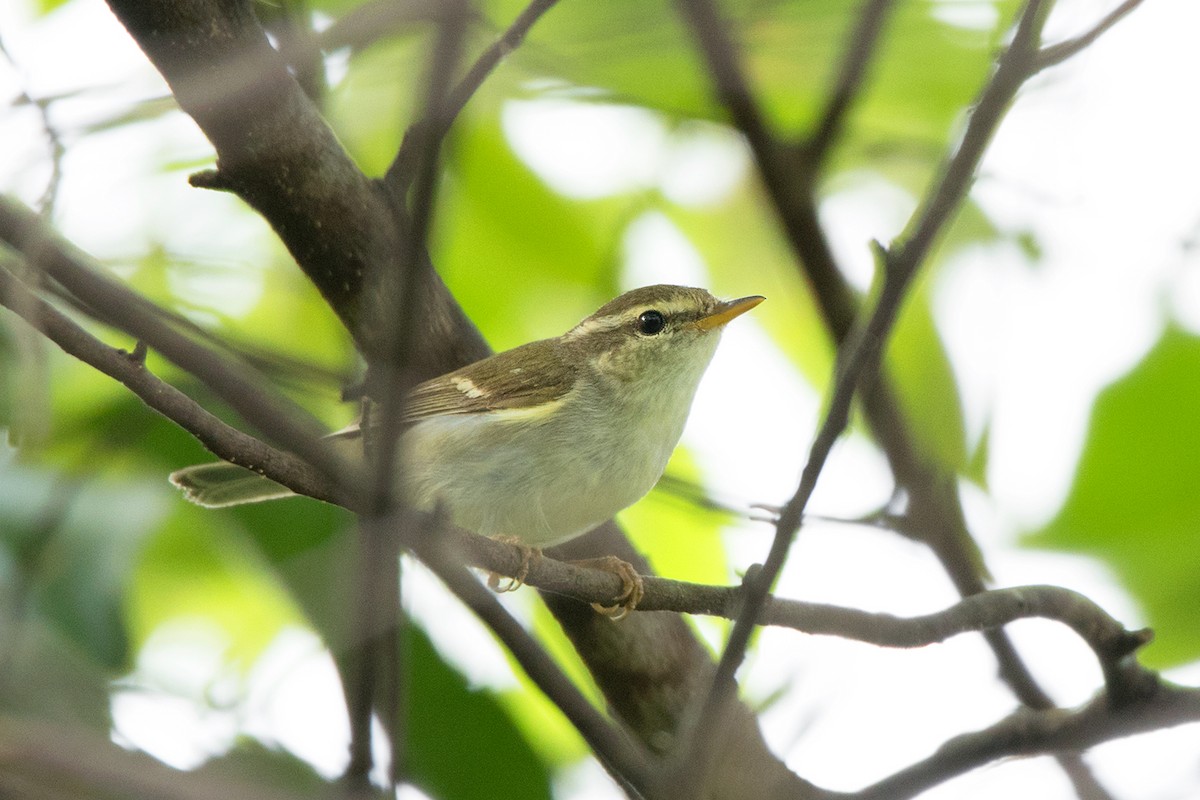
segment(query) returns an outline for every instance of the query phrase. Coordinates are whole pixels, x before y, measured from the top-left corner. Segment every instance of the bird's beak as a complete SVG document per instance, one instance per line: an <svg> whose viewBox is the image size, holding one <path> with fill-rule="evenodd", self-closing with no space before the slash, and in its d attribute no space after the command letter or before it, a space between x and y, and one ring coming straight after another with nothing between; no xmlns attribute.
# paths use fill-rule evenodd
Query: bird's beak
<svg viewBox="0 0 1200 800"><path fill-rule="evenodd" d="M733 319L752 309L765 300L764 296L750 296L720 303L712 313L696 321L695 326L702 331L706 331L723 326Z"/></svg>

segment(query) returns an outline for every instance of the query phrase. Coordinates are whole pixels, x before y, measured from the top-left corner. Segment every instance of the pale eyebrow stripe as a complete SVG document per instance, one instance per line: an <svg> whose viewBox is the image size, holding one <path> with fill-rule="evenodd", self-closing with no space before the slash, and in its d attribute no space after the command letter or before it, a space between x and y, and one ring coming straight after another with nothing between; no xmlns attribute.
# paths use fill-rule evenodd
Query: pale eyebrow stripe
<svg viewBox="0 0 1200 800"><path fill-rule="evenodd" d="M566 334L567 338L574 339L584 335L596 332L616 329L640 314L650 310L656 310L667 316L677 315L690 308L685 302L677 301L666 301L658 303L650 303L618 313L595 319L589 319L582 322Z"/></svg>

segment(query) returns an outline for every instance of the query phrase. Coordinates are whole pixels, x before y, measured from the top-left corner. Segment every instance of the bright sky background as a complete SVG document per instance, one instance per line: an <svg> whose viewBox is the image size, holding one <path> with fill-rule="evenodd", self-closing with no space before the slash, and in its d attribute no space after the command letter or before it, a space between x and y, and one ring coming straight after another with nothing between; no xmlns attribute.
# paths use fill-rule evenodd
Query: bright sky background
<svg viewBox="0 0 1200 800"><path fill-rule="evenodd" d="M1200 109L1193 100L1200 63L1200 3L1149 0L1084 55L1040 78L1023 92L985 161L975 196L1003 229L1034 231L1045 252L1037 268L1000 246L964 253L946 270L937 288L936 314L962 388L970 437L991 418L990 496L966 488L968 518L999 584L1054 583L1083 591L1132 628L1142 624L1138 609L1102 565L1083 558L1018 550L1014 537L1049 520L1065 497L1096 390L1131 368L1160 334L1164 311L1192 330L1200 330L1200 268L1194 251L1200 226ZM995 678L994 660L976 636L917 651L890 651L768 629L742 675L751 703L785 690L760 716L769 741L805 777L829 788L852 789L927 755L949 736L992 723L1014 706ZM296 630L282 635L243 686L221 672L220 643L191 628L163 631L142 654L138 677L171 690L119 694L114 709L120 738L182 767L229 746L240 731L281 743L332 775L344 765L347 730L333 666L312 634ZM154 174L140 153L161 152L186 162L211 152L188 119L175 114L134 128L69 141L57 223L68 237L102 258L133 256L153 237L225 269L219 302L252 301L258 284L248 266L268 260L259 222L238 214L236 200L207 192L202 215L182 173ZM592 198L656 184L676 202L702 204L720 199L751 167L738 139L718 129L675 139L654 115L641 111L558 100L513 102L505 111L505 130L518 154L557 191ZM819 398L795 374L750 316L730 327L703 387L685 436L717 494L738 503L780 502L793 492L819 413ZM85 94L55 106L56 120L69 130L164 89L159 79L102 3L77 4L32 25L22 3L0 6L0 33L18 68L0 64L0 98L11 99L22 89L42 98L87 87ZM955 599L950 586L926 550L885 532L818 523L805 528L786 568L780 594L907 614L939 609ZM1121 799L1183 799L1200 784L1200 725L1103 745L1088 757L1104 784ZM428 575L413 568L405 601L416 617L440 620L427 628L442 652L482 686L513 686L515 680L498 648ZM839 255L865 283L870 238L889 239L902 226L914 200L891 188L866 179L831 198L822 209ZM1041 681L1062 704L1082 703L1100 684L1093 658L1071 633L1054 624L1029 622L1009 628ZM666 218L651 212L630 226L624 242L624 284L707 282L704 261ZM811 511L848 517L874 507L891 489L882 462L865 443L850 438L833 453ZM930 791L928 798L1071 797L1061 772L1046 758L999 764ZM32 112L11 110L0 118L0 187L33 202L46 184L46 147ZM726 532L732 562L741 570L765 557L770 529L747 521ZM561 796L589 800L621 796L591 761L561 777ZM1077 33L1114 4L1065 1L1050 23L1051 36ZM215 711L190 701L214 686L244 697L246 713ZM534 594L526 590L504 598L514 612L529 620ZM1200 664L1167 675L1182 683L1200 684ZM729 419L739 419L739 435L728 437Z"/></svg>

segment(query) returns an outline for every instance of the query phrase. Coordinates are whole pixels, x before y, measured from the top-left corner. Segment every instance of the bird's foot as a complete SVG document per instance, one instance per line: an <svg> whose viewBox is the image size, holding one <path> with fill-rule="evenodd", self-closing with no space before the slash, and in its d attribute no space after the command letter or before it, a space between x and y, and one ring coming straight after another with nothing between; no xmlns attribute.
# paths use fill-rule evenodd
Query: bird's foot
<svg viewBox="0 0 1200 800"><path fill-rule="evenodd" d="M541 550L525 544L517 537L504 535L491 537L496 541L515 546L521 552L522 560L515 574L511 576L503 576L495 572L490 573L487 582L488 587L499 594L514 591L522 586L532 563L542 557Z"/></svg>
<svg viewBox="0 0 1200 800"><path fill-rule="evenodd" d="M634 610L644 595L644 583L642 577L631 564L614 556L605 556L596 558L569 562L577 566L602 570L617 575L622 581L622 590L614 604L606 606L599 603L590 604L596 612L615 621L622 619Z"/></svg>

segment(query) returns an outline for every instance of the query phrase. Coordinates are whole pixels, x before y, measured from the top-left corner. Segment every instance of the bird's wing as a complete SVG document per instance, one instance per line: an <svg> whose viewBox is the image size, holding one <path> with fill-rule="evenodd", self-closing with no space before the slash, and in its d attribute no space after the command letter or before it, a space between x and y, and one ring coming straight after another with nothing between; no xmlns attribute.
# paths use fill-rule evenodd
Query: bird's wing
<svg viewBox="0 0 1200 800"><path fill-rule="evenodd" d="M497 410L532 409L559 399L569 392L574 383L574 370L554 340L542 340L500 353L420 384L410 393L405 408L405 421L412 422L435 416L473 414ZM536 371L529 368L531 363L538 365Z"/></svg>

